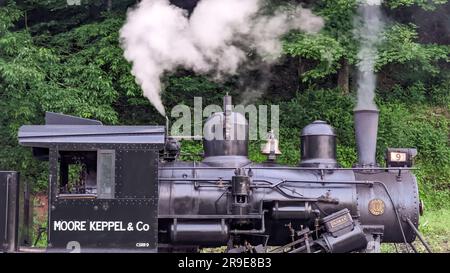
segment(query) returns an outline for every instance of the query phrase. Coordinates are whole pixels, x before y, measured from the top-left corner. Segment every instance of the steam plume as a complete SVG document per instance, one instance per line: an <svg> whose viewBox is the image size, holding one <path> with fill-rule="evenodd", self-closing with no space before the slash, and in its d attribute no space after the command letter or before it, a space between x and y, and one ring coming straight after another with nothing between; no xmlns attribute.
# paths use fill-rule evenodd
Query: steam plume
<svg viewBox="0 0 450 273"><path fill-rule="evenodd" d="M357 34L361 42L358 54L359 63L358 66L358 99L356 109L376 110L377 107L374 101L376 84L376 76L374 72L374 68L377 57L377 42L379 41L380 37L379 37L384 25L381 9L382 0L362 0L358 12L359 15L362 20L362 25L358 27Z"/></svg>
<svg viewBox="0 0 450 273"><path fill-rule="evenodd" d="M128 12L127 20L120 32L121 41L125 58L133 64L132 73L143 90L144 94L161 114L165 116L165 110L160 97L161 89L160 79L164 72L169 72L181 67L193 70L198 73L212 74L219 78L224 75L231 75L236 73L238 68L247 60L247 49L252 48L268 63L275 61L281 53L280 37L288 31L294 29L298 29L313 33L319 31L324 23L321 17L315 16L309 9L304 9L299 6L292 9L279 10L270 15L262 15L261 10L264 0L201 0L190 16L183 10L170 4L169 0L144 0Z"/></svg>

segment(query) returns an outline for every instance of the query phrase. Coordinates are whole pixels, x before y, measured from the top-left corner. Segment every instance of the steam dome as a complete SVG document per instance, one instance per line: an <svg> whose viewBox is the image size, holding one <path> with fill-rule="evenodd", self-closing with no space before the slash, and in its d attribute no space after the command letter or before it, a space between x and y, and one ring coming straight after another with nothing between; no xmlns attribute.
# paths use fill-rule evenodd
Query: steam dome
<svg viewBox="0 0 450 273"><path fill-rule="evenodd" d="M324 121L317 120L303 128L301 135L301 159L300 166L305 167L337 167L338 165L336 159L336 135L334 129Z"/></svg>
<svg viewBox="0 0 450 273"><path fill-rule="evenodd" d="M226 166L239 167L247 164L250 162L248 158L248 123L246 119L242 114L235 112L217 112L208 118L204 125L204 131L203 144L205 157L203 162L210 165L219 166Z"/></svg>

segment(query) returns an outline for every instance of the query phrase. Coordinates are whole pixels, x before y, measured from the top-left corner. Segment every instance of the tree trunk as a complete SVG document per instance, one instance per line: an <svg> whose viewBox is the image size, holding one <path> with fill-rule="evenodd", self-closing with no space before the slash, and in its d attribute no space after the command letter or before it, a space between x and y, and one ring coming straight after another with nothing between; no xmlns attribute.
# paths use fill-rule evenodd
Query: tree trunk
<svg viewBox="0 0 450 273"><path fill-rule="evenodd" d="M112 8L112 0L107 0L107 11L110 12L111 12Z"/></svg>
<svg viewBox="0 0 450 273"><path fill-rule="evenodd" d="M339 71L338 72L338 84L337 82L338 87L342 90L343 94L348 94L349 92L349 66L348 61L344 58L343 58L340 63L341 63L341 67Z"/></svg>
<svg viewBox="0 0 450 273"><path fill-rule="evenodd" d="M302 57L298 57L298 60L297 75L298 73L297 78L298 78L297 91L300 91L301 83L302 85L301 81L301 78L304 72L304 66L302 61Z"/></svg>
<svg viewBox="0 0 450 273"><path fill-rule="evenodd" d="M28 18L27 11L25 11L24 14L24 19L25 29L28 30Z"/></svg>

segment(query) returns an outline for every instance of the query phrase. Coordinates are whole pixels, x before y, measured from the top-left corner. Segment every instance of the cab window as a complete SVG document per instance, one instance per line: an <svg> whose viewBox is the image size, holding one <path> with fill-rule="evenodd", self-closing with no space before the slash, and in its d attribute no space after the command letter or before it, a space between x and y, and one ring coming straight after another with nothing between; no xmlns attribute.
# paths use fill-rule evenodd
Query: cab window
<svg viewBox="0 0 450 273"><path fill-rule="evenodd" d="M59 151L59 188L58 196L62 198L87 198L85 197L108 199L114 198L115 158L115 150L100 150L98 151Z"/></svg>

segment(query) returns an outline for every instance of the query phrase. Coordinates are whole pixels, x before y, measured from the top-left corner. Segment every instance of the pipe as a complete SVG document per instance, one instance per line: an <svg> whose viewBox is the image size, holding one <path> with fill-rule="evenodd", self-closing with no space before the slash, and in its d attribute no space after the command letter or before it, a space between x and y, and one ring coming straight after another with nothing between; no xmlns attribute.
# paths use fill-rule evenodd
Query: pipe
<svg viewBox="0 0 450 273"><path fill-rule="evenodd" d="M407 222L416 234L423 245L429 253L432 253L431 249L424 239L421 234L417 229L409 218L406 218L406 220Z"/></svg>

